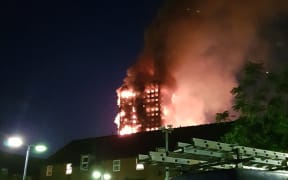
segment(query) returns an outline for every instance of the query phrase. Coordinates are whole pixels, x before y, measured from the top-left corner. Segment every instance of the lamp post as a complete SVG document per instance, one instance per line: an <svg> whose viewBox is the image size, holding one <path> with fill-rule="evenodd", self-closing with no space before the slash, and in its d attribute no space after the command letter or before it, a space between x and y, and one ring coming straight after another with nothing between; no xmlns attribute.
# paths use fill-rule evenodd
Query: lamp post
<svg viewBox="0 0 288 180"><path fill-rule="evenodd" d="M23 180L26 180L26 176L28 163L30 152L32 147L33 148L34 148L36 152L37 152L41 153L46 151L47 149L48 148L44 145L40 144L35 145L29 144L27 147L25 159L24 169L23 176Z"/></svg>
<svg viewBox="0 0 288 180"><path fill-rule="evenodd" d="M169 132L170 134L173 130L172 125L168 125L166 128L165 126L160 128L163 133L165 133L165 150L167 154L169 150ZM169 180L169 175L170 177L169 172L169 168L167 165L165 168L165 180Z"/></svg>
<svg viewBox="0 0 288 180"><path fill-rule="evenodd" d="M24 169L23 176L23 180L27 179L26 178L27 168L29 156L31 147L31 145L28 145L27 147L25 159Z"/></svg>
<svg viewBox="0 0 288 180"><path fill-rule="evenodd" d="M25 162L24 167L23 176L22 180L26 180L27 169L29 157L31 149L32 148L34 148L36 152L40 152L39 153L43 152L47 150L47 147L45 145L39 144L36 145L28 144L26 151ZM23 141L21 137L15 136L13 137L9 137L5 143L8 147L15 148L21 147L23 145Z"/></svg>

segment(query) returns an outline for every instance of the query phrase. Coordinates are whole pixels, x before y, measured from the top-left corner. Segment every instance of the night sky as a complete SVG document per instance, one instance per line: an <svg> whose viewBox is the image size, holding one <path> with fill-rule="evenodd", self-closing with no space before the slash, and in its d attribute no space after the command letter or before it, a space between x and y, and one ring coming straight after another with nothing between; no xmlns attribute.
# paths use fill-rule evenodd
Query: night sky
<svg viewBox="0 0 288 180"><path fill-rule="evenodd" d="M117 110L115 90L121 85L126 74L126 70L135 62L143 45L144 34L145 30L152 20L161 4L160 0L124 0L120 1L115 0L111 1L64 1L8 1L9 4L1 5L0 12L1 16L0 51L0 129L1 140L10 135L17 134L23 135L27 143L45 142L50 147L46 155L50 155L71 141L77 139L107 135L116 134L116 127L113 122ZM0 149L9 150L1 145Z"/></svg>

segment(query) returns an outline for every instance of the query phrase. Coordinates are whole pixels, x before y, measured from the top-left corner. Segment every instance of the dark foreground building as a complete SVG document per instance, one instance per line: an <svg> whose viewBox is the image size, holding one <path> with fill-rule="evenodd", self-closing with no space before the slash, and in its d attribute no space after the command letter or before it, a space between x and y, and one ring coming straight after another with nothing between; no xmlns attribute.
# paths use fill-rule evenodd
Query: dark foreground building
<svg viewBox="0 0 288 180"><path fill-rule="evenodd" d="M166 177L175 180L182 180L195 179L199 180L226 179L252 180L257 179L273 179L280 180L288 178L287 174L278 172L279 169L288 169L288 154L229 144L219 142L219 138L227 132L231 127L232 123L215 124L177 128L169 131L169 147L165 143L167 133L167 129L155 131L137 133L125 136L120 136L116 135L85 139L72 141L46 160L45 164L41 169L40 180L91 180L95 179L104 180L162 180ZM262 168L262 170L254 170ZM166 151L167 146L169 151ZM252 170L247 168L254 168Z"/></svg>
<svg viewBox="0 0 288 180"><path fill-rule="evenodd" d="M158 147L165 147L165 136L161 130L158 131L142 132L124 136L120 136L116 135L101 137L78 140L73 141L48 158L41 171L41 180L85 180L96 179L96 176L103 174L99 179L108 179L108 173L113 180L163 180L165 175L164 168L161 166L141 164L136 161L139 154L143 154L154 150ZM178 141L185 142L190 142L192 137L209 139L210 140L217 140L230 128L231 124L228 123L224 124L216 124L178 128L173 130L169 135L169 149L174 149Z"/></svg>

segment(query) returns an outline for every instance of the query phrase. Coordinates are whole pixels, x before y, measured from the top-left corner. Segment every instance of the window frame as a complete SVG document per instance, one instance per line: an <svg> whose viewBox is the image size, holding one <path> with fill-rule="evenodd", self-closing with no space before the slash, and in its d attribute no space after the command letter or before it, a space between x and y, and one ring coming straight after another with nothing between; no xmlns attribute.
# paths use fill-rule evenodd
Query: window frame
<svg viewBox="0 0 288 180"><path fill-rule="evenodd" d="M46 174L45 172L46 176L53 176L53 165L47 165L46 168Z"/></svg>
<svg viewBox="0 0 288 180"><path fill-rule="evenodd" d="M113 167L112 168L113 172L119 172L121 169L121 160L117 159L118 160L113 160Z"/></svg>

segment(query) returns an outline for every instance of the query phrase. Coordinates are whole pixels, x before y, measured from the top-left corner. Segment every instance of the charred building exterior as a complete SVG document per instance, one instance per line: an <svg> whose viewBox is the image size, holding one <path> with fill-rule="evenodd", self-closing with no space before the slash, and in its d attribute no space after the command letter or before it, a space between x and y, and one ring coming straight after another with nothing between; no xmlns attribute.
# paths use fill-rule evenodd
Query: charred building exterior
<svg viewBox="0 0 288 180"><path fill-rule="evenodd" d="M149 131L158 130L161 125L162 120L161 115L161 96L160 83L153 81L155 82L147 83L142 90L135 90L125 86L120 87L117 91L118 95L118 102L119 112L116 118L115 122L118 126L118 132L120 135L134 133L142 131Z"/></svg>

